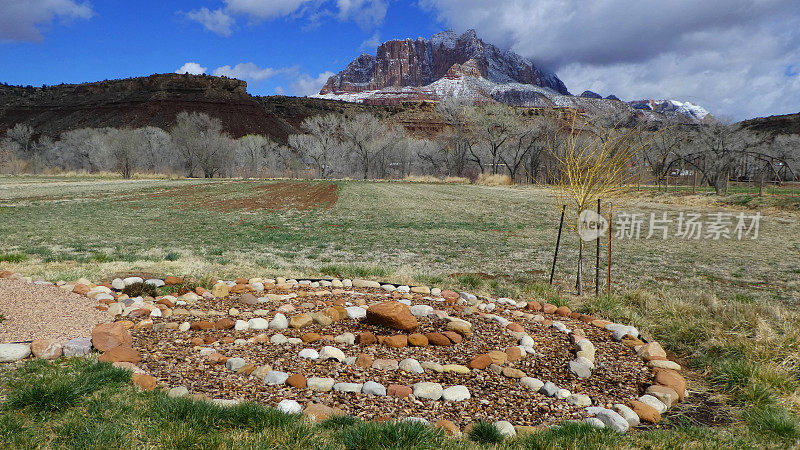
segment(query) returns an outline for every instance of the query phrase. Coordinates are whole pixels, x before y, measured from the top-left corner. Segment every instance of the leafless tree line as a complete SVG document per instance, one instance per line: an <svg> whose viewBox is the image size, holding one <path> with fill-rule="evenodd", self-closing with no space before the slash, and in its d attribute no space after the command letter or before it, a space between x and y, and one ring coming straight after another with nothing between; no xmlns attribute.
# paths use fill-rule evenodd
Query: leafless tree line
<svg viewBox="0 0 800 450"><path fill-rule="evenodd" d="M474 105L450 97L439 102L436 109L445 129L436 135L423 138L411 135L403 128L366 113L352 115L332 114L308 117L301 125L300 133L289 136L285 145L259 135L248 135L235 140L224 131L220 120L201 113L180 112L174 127L168 132L156 127L132 129L91 128L68 131L54 139L47 136L36 137L36 131L25 124L16 124L0 141L0 170L11 173L54 171L115 171L127 178L136 173L174 173L194 177L226 177L401 178L410 175L452 176L474 178L481 174L504 174L519 182L553 182L557 157L571 132L565 131L564 122L552 117L526 114L524 110L499 104ZM692 127L666 124L658 131L636 131L644 144L632 170L649 171L658 181L669 175L697 174L699 183L713 186L719 194L725 194L730 179L776 182L800 179L796 171L800 157L800 139L797 135L759 136L742 129L737 124L716 123ZM580 133L587 139L608 139L630 128L630 124L609 124L606 117L593 122L583 121L585 128Z"/></svg>

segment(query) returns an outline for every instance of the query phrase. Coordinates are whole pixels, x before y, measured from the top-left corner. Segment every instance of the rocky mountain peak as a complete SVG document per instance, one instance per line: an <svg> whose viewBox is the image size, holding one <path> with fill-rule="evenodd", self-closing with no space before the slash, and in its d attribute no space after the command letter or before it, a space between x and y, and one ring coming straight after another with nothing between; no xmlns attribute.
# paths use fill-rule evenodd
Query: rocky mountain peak
<svg viewBox="0 0 800 450"><path fill-rule="evenodd" d="M455 71L463 71L465 63L472 61L468 64L470 76L479 76L495 83L521 83L548 89L560 94L568 94L566 87L556 75L536 67L533 62L511 51L500 49L481 40L474 30L469 30L460 35L450 30L433 35L429 40L423 38L386 41L379 46L374 57L365 54L358 57L341 72L331 77L322 89L320 95L335 94L352 94L389 88L426 86L453 74L451 70L456 66Z"/></svg>

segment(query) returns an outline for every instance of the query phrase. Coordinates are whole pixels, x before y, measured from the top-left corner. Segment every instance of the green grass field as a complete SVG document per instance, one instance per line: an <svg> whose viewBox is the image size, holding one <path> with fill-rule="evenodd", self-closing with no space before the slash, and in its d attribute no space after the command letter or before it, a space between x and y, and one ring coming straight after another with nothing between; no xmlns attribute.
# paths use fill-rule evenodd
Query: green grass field
<svg viewBox="0 0 800 450"><path fill-rule="evenodd" d="M570 426L502 444L510 448L683 447L785 447L800 437L800 364L798 303L800 299L800 215L792 203L759 205L759 200L642 192L615 202L615 216L623 212L677 216L678 212L762 214L757 240L614 239L612 295L575 297L576 234L565 232L554 287L547 285L560 212L548 190L539 188L390 182L335 181L335 199L324 183L275 181L133 180L57 177L0 177L0 267L55 281L86 277L97 280L128 272L216 279L237 276L358 277L469 290L476 293L525 299L543 299L639 326L648 336L659 340L690 367L693 395L667 419L662 429L620 437ZM168 427L169 418L154 412L169 402L158 394L135 394L130 388L109 386L86 392L63 409L38 412L39 405L9 404L8 399L20 393L19 380L38 370L53 378L85 369L66 367L35 367L5 374L3 385L6 401L0 415L0 435L24 447L43 441L52 447L62 445L66 431L79 426L77 416L89 414L83 430L109 446L134 447L238 447L299 448L297 442L320 448L463 448L467 441L452 441L418 431L351 423L322 428L293 423L236 425L222 418L219 426L207 430L201 422ZM109 401L132 429L122 433L95 404ZM594 294L594 246L587 248L585 291ZM387 437L399 434L410 443L404 447ZM369 436L389 443L369 445ZM303 196L312 189L319 197ZM197 411L199 415L223 413Z"/></svg>

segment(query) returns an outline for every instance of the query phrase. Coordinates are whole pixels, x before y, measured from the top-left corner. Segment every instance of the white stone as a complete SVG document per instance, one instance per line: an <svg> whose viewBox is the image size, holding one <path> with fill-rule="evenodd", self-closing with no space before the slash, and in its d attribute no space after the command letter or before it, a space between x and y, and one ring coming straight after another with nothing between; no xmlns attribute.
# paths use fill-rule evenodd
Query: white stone
<svg viewBox="0 0 800 450"><path fill-rule="evenodd" d="M128 277L122 280L124 281L125 286L128 286L139 283L143 283L145 281L140 277Z"/></svg>
<svg viewBox="0 0 800 450"><path fill-rule="evenodd" d="M603 409L605 410L598 412L597 417L606 427L610 428L619 433L624 433L628 430L630 426L627 420L615 411L607 409Z"/></svg>
<svg viewBox="0 0 800 450"><path fill-rule="evenodd" d="M343 351L335 347L331 346L324 346L319 353L319 359L323 361L330 359L334 359L340 362L344 361L347 358Z"/></svg>
<svg viewBox="0 0 800 450"><path fill-rule="evenodd" d="M638 426L640 423L640 419L636 413L632 409L627 406L623 404L615 404L613 407L615 411L621 415L629 424L632 427Z"/></svg>
<svg viewBox="0 0 800 450"><path fill-rule="evenodd" d="M281 313L277 313L273 319L268 323L268 328L273 329L280 330L288 328L288 320L285 315Z"/></svg>
<svg viewBox="0 0 800 450"><path fill-rule="evenodd" d="M253 282L255 283L251 283L251 287L258 292L262 292L264 290L264 286L263 283L259 282Z"/></svg>
<svg viewBox="0 0 800 450"><path fill-rule="evenodd" d="M160 279L149 279L145 281L145 284L152 286L157 288L165 285L164 281Z"/></svg>
<svg viewBox="0 0 800 450"><path fill-rule="evenodd" d="M544 382L543 382L537 378L529 377L522 377L519 381L521 385L535 392L538 392L544 386Z"/></svg>
<svg viewBox="0 0 800 450"><path fill-rule="evenodd" d="M249 322L242 320L236 320L234 327L235 331L242 331L246 330L250 328Z"/></svg>
<svg viewBox="0 0 800 450"><path fill-rule="evenodd" d="M662 402L655 397L651 395L644 395L638 398L639 401L648 405L652 407L657 410L660 414L664 414L667 410L667 406Z"/></svg>
<svg viewBox="0 0 800 450"><path fill-rule="evenodd" d="M122 290L124 289L126 285L124 281L123 280L119 278L115 278L111 283L112 288L116 290Z"/></svg>
<svg viewBox="0 0 800 450"><path fill-rule="evenodd" d="M308 348L302 350L298 353L298 357L306 359L314 360L319 359L320 355L319 354L315 349Z"/></svg>
<svg viewBox="0 0 800 450"><path fill-rule="evenodd" d="M386 396L387 391L385 386L379 383L372 381L368 381L363 384L362 389L362 394L368 394L378 396Z"/></svg>
<svg viewBox="0 0 800 450"><path fill-rule="evenodd" d="M566 398L567 404L578 407L586 407L592 405L591 399L589 396L582 394L573 394Z"/></svg>
<svg viewBox="0 0 800 450"><path fill-rule="evenodd" d="M598 429L602 429L605 428L605 425L602 421L595 417L589 417L584 419L584 422L593 427Z"/></svg>
<svg viewBox="0 0 800 450"><path fill-rule="evenodd" d="M330 391L335 383L335 379L331 378L312 377L307 379L307 387L312 390L318 392L326 392Z"/></svg>
<svg viewBox="0 0 800 450"><path fill-rule="evenodd" d="M426 317L433 311L433 307L426 305L415 305L410 307L411 314L417 317Z"/></svg>
<svg viewBox="0 0 800 450"><path fill-rule="evenodd" d="M438 383L426 382L419 382L412 385L414 397L421 398L432 400L439 400L443 393L443 389L442 385Z"/></svg>
<svg viewBox="0 0 800 450"><path fill-rule="evenodd" d="M0 344L0 362L14 362L28 357L31 353L30 344Z"/></svg>
<svg viewBox="0 0 800 450"><path fill-rule="evenodd" d="M339 382L333 385L333 390L340 392L361 393L364 384L358 383Z"/></svg>
<svg viewBox="0 0 800 450"><path fill-rule="evenodd" d="M446 401L462 401L470 399L471 397L470 393L467 387L462 385L455 385L447 388L443 390L442 395L442 399Z"/></svg>
<svg viewBox="0 0 800 450"><path fill-rule="evenodd" d="M403 293L409 293L410 291L410 287L406 285L401 285L396 288L398 292Z"/></svg>
<svg viewBox="0 0 800 450"><path fill-rule="evenodd" d="M566 389L558 389L555 394L555 398L560 400L564 400L571 396L572 395L570 391Z"/></svg>
<svg viewBox="0 0 800 450"><path fill-rule="evenodd" d="M177 386L179 387L174 387L169 390L167 394L170 398L184 397L184 396L188 395L189 391L188 390L185 386Z"/></svg>
<svg viewBox="0 0 800 450"><path fill-rule="evenodd" d="M249 328L255 330L264 330L268 328L269 324L266 319L264 319L259 317L257 318L253 318L248 321Z"/></svg>
<svg viewBox="0 0 800 450"><path fill-rule="evenodd" d="M414 373L424 373L424 370L420 363L415 359L411 358L407 358L399 362L399 369L407 372Z"/></svg>
<svg viewBox="0 0 800 450"><path fill-rule="evenodd" d="M284 384L289 377L289 374L281 371L268 371L264 378L264 385L280 385Z"/></svg>
<svg viewBox="0 0 800 450"><path fill-rule="evenodd" d="M346 308L347 314L350 319L358 320L362 318L366 317L366 309L359 306L352 306Z"/></svg>
<svg viewBox="0 0 800 450"><path fill-rule="evenodd" d="M510 422L506 421L498 421L494 423L494 424L498 431L503 435L507 437L512 438L516 435L516 431L514 427Z"/></svg>
<svg viewBox="0 0 800 450"><path fill-rule="evenodd" d="M189 322L184 322L179 326L178 330L181 332L185 332L188 331L191 327L191 323Z"/></svg>
<svg viewBox="0 0 800 450"><path fill-rule="evenodd" d="M288 399L284 399L278 403L277 408L279 411L285 414L301 414L303 409L301 405L297 401Z"/></svg>
<svg viewBox="0 0 800 450"><path fill-rule="evenodd" d="M152 317L162 317L162 313L161 309L157 308L153 308L155 309L151 310L150 315Z"/></svg>
<svg viewBox="0 0 800 450"><path fill-rule="evenodd" d="M334 342L337 343L349 345L354 345L355 343L355 335L352 333L347 332L342 334L335 337L334 338Z"/></svg>
<svg viewBox="0 0 800 450"><path fill-rule="evenodd" d="M524 347L533 347L535 344L534 340L529 335L525 335L519 340L519 344Z"/></svg>
<svg viewBox="0 0 800 450"><path fill-rule="evenodd" d="M270 337L270 343L274 345L279 345L284 344L288 342L288 338L282 334L279 333L274 335Z"/></svg>

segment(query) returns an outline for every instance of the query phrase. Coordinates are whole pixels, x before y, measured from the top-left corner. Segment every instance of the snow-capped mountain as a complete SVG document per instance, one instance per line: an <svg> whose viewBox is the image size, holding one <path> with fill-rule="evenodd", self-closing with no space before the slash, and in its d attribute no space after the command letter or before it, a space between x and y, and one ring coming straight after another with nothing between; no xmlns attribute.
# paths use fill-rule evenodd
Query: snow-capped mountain
<svg viewBox="0 0 800 450"><path fill-rule="evenodd" d="M699 122L709 113L701 107L690 103L671 100L654 101L645 100L626 103L611 95L606 98L588 90L579 96L571 95L564 84L555 74L536 67L534 62L508 50L504 51L479 39L473 29L461 35L448 31L436 34L427 40L423 38L387 41L378 47L376 55L363 54L355 59L342 71L331 77L315 97L319 98L377 105L395 105L404 101L423 100L437 100L449 96L465 98L477 103L497 102L526 107L568 107L599 114L622 113L643 116L648 120L662 120L664 116L690 122Z"/></svg>

